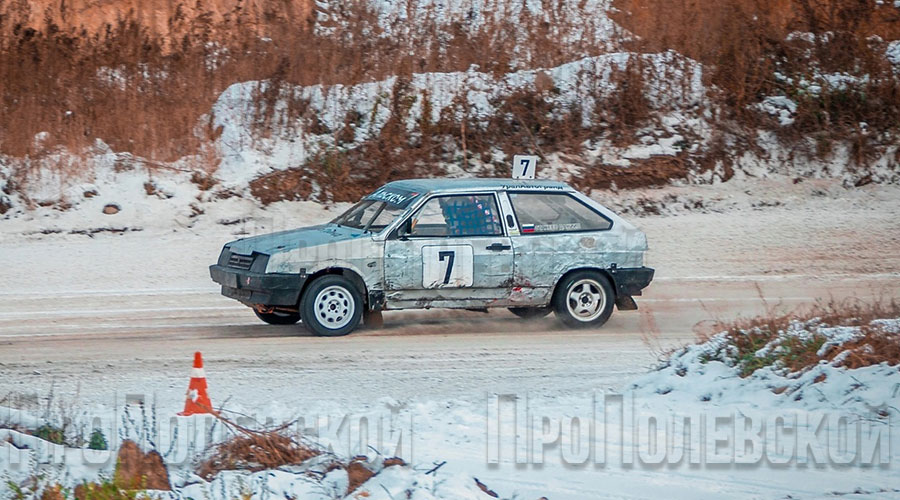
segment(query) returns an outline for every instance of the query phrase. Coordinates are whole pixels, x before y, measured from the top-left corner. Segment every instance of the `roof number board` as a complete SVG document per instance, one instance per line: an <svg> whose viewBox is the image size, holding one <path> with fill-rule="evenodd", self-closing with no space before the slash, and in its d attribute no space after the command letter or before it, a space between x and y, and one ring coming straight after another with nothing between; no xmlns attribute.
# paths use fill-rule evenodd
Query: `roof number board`
<svg viewBox="0 0 900 500"><path fill-rule="evenodd" d="M513 161L512 178L517 179L535 179L535 173L538 157L534 155L515 155Z"/></svg>

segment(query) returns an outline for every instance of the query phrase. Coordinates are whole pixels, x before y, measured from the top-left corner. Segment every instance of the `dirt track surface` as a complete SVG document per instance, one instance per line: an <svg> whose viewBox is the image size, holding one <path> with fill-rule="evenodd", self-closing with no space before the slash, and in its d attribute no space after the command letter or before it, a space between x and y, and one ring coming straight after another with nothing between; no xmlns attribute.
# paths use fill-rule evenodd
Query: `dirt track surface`
<svg viewBox="0 0 900 500"><path fill-rule="evenodd" d="M768 306L797 307L823 297L900 297L900 222L894 217L897 207L830 209L816 206L802 209L773 208L763 211L642 218L634 222L648 233L652 248L647 264L658 268L657 279L638 301L640 311L615 313L604 329L567 331L551 318L525 322L502 310L489 313L438 311L385 313L385 327L334 339L312 337L301 328L262 325L247 308L220 296L205 272L229 234L149 233L87 237L79 236L3 239L0 249L5 261L19 263L4 270L8 286L0 294L0 392L47 392L53 383L56 391L99 402L116 394L151 391L174 405L182 397L193 350L203 350L212 387L219 398L240 393L242 397L297 405L326 397L340 403L368 403L380 398L483 399L485 392L576 393L621 386L653 364L660 352L691 341L710 319L757 315Z"/></svg>

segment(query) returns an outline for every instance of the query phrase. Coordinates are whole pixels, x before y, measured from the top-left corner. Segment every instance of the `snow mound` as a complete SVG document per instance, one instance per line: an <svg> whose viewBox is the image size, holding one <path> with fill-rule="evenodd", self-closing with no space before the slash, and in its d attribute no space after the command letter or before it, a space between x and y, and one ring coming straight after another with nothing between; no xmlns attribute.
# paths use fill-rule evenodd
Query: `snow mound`
<svg viewBox="0 0 900 500"><path fill-rule="evenodd" d="M240 498L299 498L311 500L354 499L363 498L377 500L389 500L399 498L414 498L424 500L448 499L477 500L485 498L485 494L477 487L473 479L462 474L434 476L408 466L379 467L375 475L348 493L351 482L347 471L341 467L327 471L321 467L322 463L314 463L283 470L267 470L250 474L236 471L222 472L209 482L200 480L174 488L172 492L161 494L156 498L177 500L193 498L223 499Z"/></svg>
<svg viewBox="0 0 900 500"><path fill-rule="evenodd" d="M781 407L811 411L839 410L882 419L898 413L895 403L900 394L900 366L890 361L853 368L848 365L848 358L859 352L872 352L872 347L862 341L872 334L894 336L898 335L900 319L875 320L864 326L828 326L815 319L805 322L795 321L751 354L736 346L731 332L722 332L702 343L686 347L673 355L658 369L636 380L631 387L638 396L658 395L668 398L674 403L710 402L720 406L739 405L759 409ZM802 354L815 354L819 361L800 369L792 369L790 364ZM750 336L757 332L742 332Z"/></svg>
<svg viewBox="0 0 900 500"><path fill-rule="evenodd" d="M126 405L121 415L118 436L109 433L113 443L124 444L126 439L144 452L157 451L165 462L171 491L145 490L141 492L146 498L180 500L203 498L227 500L232 499L299 498L313 500L414 498L424 500L480 500L486 494L476 478L465 471L441 469L451 457L441 463L409 465L404 460L377 452L371 456L357 455L348 460L334 450L336 442L324 436L321 444L303 441L318 450L317 454L299 463L260 470L248 463L201 477L203 461L214 452L214 445L227 443L230 435L206 415L197 415L177 419L178 430L161 434L156 422L156 407L141 407ZM72 433L94 419L85 412L75 412L61 444L52 443L36 436L35 428L60 419L50 414L40 418L26 411L0 406L0 499L17 498L17 489L39 498L43 492L58 487L72 489L84 483L115 484L122 460L118 449L96 450L79 447L80 439ZM116 421L114 414L105 416Z"/></svg>

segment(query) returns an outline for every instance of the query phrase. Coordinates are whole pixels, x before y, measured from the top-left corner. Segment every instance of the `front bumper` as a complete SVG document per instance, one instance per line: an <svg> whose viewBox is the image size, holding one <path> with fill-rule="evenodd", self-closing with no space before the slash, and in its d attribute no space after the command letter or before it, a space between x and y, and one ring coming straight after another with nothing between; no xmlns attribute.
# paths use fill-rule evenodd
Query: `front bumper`
<svg viewBox="0 0 900 500"><path fill-rule="evenodd" d="M642 294L642 289L646 288L652 280L655 272L654 268L644 267L638 268L619 268L610 270L614 280L618 296L638 296Z"/></svg>
<svg viewBox="0 0 900 500"><path fill-rule="evenodd" d="M224 296L235 299L248 305L279 306L296 307L305 279L298 274L273 274L259 273L232 268L220 265L211 265L209 269L212 280L222 286L221 292Z"/></svg>

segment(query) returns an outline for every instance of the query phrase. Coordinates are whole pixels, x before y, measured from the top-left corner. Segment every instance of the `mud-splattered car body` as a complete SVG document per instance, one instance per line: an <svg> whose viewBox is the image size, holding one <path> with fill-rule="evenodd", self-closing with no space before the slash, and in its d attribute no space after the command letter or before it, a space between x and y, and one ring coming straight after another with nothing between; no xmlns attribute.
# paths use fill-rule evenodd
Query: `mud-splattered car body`
<svg viewBox="0 0 900 500"><path fill-rule="evenodd" d="M222 285L222 293L262 312L299 312L305 289L318 277L339 274L359 291L362 312L422 308L548 308L561 279L574 272L589 270L609 282L619 309L634 309L633 297L649 284L655 271L642 265L648 241L642 232L606 208L561 182L499 179L399 180L388 184L368 196L345 215L328 224L248 238L226 244L217 263L209 268L213 280Z"/></svg>

